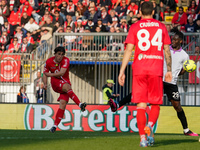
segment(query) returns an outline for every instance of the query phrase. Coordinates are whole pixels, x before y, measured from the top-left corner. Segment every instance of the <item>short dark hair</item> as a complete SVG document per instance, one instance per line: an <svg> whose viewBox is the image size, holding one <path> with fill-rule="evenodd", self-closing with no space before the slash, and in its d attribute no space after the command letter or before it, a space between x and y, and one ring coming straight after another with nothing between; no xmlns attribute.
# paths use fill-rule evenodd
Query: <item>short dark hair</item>
<svg viewBox="0 0 200 150"><path fill-rule="evenodd" d="M181 32L177 29L176 29L172 32L174 32L174 36L177 35L182 41L184 37L184 36L182 32Z"/></svg>
<svg viewBox="0 0 200 150"><path fill-rule="evenodd" d="M152 15L153 9L153 3L149 1L146 1L142 3L141 8L142 15L147 16L148 15Z"/></svg>
<svg viewBox="0 0 200 150"><path fill-rule="evenodd" d="M61 46L59 46L54 49L54 54L56 54L58 52L63 52L65 56L65 48Z"/></svg>

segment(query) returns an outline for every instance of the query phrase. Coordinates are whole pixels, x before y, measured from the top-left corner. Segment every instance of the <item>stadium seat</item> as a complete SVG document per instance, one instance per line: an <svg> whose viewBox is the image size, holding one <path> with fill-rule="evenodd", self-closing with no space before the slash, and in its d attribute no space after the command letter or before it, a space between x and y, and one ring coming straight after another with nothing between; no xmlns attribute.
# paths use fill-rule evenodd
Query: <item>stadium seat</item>
<svg viewBox="0 0 200 150"><path fill-rule="evenodd" d="M165 16L165 22L171 22L173 18L173 16Z"/></svg>

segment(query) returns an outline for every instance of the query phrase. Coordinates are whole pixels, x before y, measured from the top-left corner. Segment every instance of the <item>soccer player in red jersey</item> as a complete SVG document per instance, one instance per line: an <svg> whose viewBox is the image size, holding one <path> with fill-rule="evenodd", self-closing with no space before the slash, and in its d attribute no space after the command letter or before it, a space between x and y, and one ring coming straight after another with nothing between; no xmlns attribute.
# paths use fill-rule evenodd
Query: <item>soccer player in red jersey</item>
<svg viewBox="0 0 200 150"><path fill-rule="evenodd" d="M131 102L137 103L137 115L136 117L141 141L140 142L140 146L143 147L150 146L154 144L154 137L152 129L158 118L160 110L160 106L163 102L163 84L162 79L163 73L164 53L167 64L167 72L165 76L165 81L171 81L172 77L171 68L171 56L169 48L169 44L172 44L165 25L156 20L152 18L153 14L153 6L152 2L144 2L141 6L141 11L142 19L136 23L131 26L127 37L125 43L127 44L118 78L119 84L123 87L125 80L125 76L124 72L131 56L133 48L135 47L134 61L132 65L133 74L132 87L132 98ZM148 125L146 127L146 117L145 113L146 111L147 103L151 104L151 109L149 115Z"/></svg>
<svg viewBox="0 0 200 150"><path fill-rule="evenodd" d="M65 51L64 47L56 47L54 51L54 56L48 59L47 59L46 63L44 67L43 80L45 89L47 86L47 77L51 77L51 85L54 91L58 93L60 93L60 95L57 101L61 102L60 103L59 108L57 112L55 121L53 126L50 130L50 132L54 133L55 132L58 125L63 117L63 116L67 102L68 103L70 97L81 109L81 111L85 111L86 103L81 103L80 101L73 91L71 87L71 85L69 77L69 70L70 62L68 58L63 55L65 55Z"/></svg>

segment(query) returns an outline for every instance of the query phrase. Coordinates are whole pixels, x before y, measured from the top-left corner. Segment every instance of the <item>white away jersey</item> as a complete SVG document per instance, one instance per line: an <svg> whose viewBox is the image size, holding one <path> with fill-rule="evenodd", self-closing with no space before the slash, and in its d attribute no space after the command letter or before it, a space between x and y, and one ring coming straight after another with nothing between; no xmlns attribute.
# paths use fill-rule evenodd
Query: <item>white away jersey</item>
<svg viewBox="0 0 200 150"><path fill-rule="evenodd" d="M183 67L183 63L190 58L189 57L189 56L181 47L180 50L174 51L172 47L170 46L171 57L172 61L172 81L170 83L175 85L177 83L178 77L179 74ZM164 78L167 71L167 67L165 59L164 61L163 80L164 82Z"/></svg>

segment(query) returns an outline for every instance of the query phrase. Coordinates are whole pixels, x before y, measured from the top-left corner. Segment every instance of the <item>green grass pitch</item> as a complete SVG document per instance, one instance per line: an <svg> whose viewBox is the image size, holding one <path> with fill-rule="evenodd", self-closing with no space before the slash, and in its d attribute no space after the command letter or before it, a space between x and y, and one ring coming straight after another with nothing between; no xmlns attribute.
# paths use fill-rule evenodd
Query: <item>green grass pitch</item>
<svg viewBox="0 0 200 150"><path fill-rule="evenodd" d="M105 132L92 132L70 131L56 131L55 133L51 133L48 131L40 131L18 130L0 130L0 150L138 150L142 149L161 150L196 150L200 148L199 137L192 137L186 136L182 134L155 134L155 144L153 147L149 147L145 148L139 147L139 137L138 133L127 133Z"/></svg>

